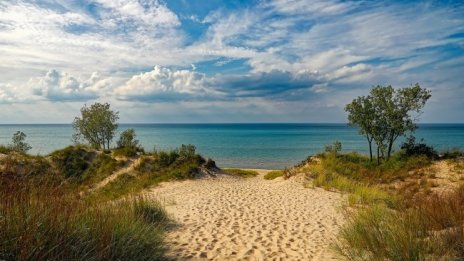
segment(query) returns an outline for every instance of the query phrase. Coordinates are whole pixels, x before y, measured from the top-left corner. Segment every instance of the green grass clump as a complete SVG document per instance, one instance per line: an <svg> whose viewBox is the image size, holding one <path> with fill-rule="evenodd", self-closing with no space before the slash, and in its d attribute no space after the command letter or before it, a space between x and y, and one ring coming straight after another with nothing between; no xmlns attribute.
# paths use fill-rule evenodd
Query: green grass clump
<svg viewBox="0 0 464 261"><path fill-rule="evenodd" d="M377 187L373 186L369 186L360 182L354 181L349 179L345 177L329 171L323 171L316 174L313 171L313 175L316 175L313 181L313 186L320 187L329 190L333 189L349 193L349 201L350 205L362 205L385 204L390 207L394 207L397 201L395 196L384 191Z"/></svg>
<svg viewBox="0 0 464 261"><path fill-rule="evenodd" d="M62 186L46 186L39 183L32 184L0 175L1 184L0 191L0 260L165 260L166 245L164 241L164 230L166 223L166 217L162 208L159 203L138 198L135 202L127 200L104 204L80 199L70 190Z"/></svg>
<svg viewBox="0 0 464 261"><path fill-rule="evenodd" d="M90 151L83 147L79 146L69 146L64 149L55 151L51 155L52 162L55 164L59 172L67 178L72 178L77 180L81 179L84 173L90 166L93 159L96 155L95 151Z"/></svg>
<svg viewBox="0 0 464 261"><path fill-rule="evenodd" d="M146 222L157 225L167 223L169 219L166 211L161 205L159 201L155 200L148 200L145 198L136 198L133 203L134 211L135 215Z"/></svg>
<svg viewBox="0 0 464 261"><path fill-rule="evenodd" d="M258 175L258 172L251 170L236 169L232 168L227 168L229 169L224 169L224 172L231 175L239 177L254 177Z"/></svg>
<svg viewBox="0 0 464 261"><path fill-rule="evenodd" d="M340 231L340 240L336 247L339 254L350 260L424 260L428 249L428 245L425 239L427 232L423 222L417 214L412 212L404 213L393 211L382 205L375 205L369 208L360 210L349 219L347 225Z"/></svg>
<svg viewBox="0 0 464 261"><path fill-rule="evenodd" d="M336 247L339 254L349 260L464 260L464 229L463 225L464 219L464 187L461 186L450 193L437 195L417 197L415 206L406 208L400 207L394 210L383 205L375 205L349 213L347 223L342 229Z"/></svg>
<svg viewBox="0 0 464 261"><path fill-rule="evenodd" d="M284 175L284 171L280 170L273 170L275 171L271 171L267 173L264 177L264 179L268 180L272 180L278 177L280 177Z"/></svg>

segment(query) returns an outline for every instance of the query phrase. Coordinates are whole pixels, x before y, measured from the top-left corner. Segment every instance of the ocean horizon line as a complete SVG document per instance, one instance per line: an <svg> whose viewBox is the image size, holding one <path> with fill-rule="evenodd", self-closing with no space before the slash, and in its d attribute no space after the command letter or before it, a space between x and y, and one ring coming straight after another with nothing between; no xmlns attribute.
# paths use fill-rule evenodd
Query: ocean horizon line
<svg viewBox="0 0 464 261"><path fill-rule="evenodd" d="M122 125L349 125L348 122L257 122L232 122L228 123L220 122L216 123L206 122L202 122L196 123L192 122L186 123L182 122L174 123L147 122L146 122L123 122L117 124ZM72 123L0 123L0 126L8 126L31 125L72 125ZM422 123L417 123L417 125L464 125L464 122L424 122Z"/></svg>

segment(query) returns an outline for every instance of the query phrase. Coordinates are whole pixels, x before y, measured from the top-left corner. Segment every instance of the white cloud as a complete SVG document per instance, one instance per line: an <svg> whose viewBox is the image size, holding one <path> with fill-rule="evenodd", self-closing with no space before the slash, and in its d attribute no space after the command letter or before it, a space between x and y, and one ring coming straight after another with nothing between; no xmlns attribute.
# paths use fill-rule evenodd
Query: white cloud
<svg viewBox="0 0 464 261"><path fill-rule="evenodd" d="M204 74L198 73L194 71L186 70L173 70L159 66L155 66L152 71L147 72L136 75L131 78L122 86L118 87L115 91L116 96L120 99L125 100L162 101L163 99L170 100L175 100L189 98L201 97L206 95L216 93L213 89L207 87L207 80Z"/></svg>
<svg viewBox="0 0 464 261"><path fill-rule="evenodd" d="M0 83L0 104L9 103L13 103L17 101L18 101L18 97L16 95L15 88L9 84L4 84Z"/></svg>
<svg viewBox="0 0 464 261"><path fill-rule="evenodd" d="M32 89L33 95L40 96L52 101L66 101L85 100L89 100L98 98L100 93L111 86L111 83L109 79L102 79L98 73L93 73L89 79L82 81L64 72L59 72L55 70L49 70L44 77L33 78L28 82L28 86Z"/></svg>

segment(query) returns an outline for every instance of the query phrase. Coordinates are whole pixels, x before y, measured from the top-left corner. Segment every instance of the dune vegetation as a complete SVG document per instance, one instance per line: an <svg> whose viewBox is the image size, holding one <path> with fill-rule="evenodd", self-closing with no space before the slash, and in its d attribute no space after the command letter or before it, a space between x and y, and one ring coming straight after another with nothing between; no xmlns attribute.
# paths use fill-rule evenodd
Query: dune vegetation
<svg viewBox="0 0 464 261"><path fill-rule="evenodd" d="M107 142L111 140L111 132L99 143L87 145L81 144L67 147L44 156L33 156L26 153L31 148L26 141L26 135L21 132L15 134L10 145L0 147L0 260L165 260L167 248L165 240L165 231L168 223L172 222L158 199L141 197L141 191L162 181L187 179L217 170L214 161L205 159L197 154L194 145L183 145L178 149L145 153L136 140L134 130L123 132L116 148L110 150Z"/></svg>
<svg viewBox="0 0 464 261"><path fill-rule="evenodd" d="M463 228L464 214L464 186L458 179L455 183L451 180L441 186L438 184L436 164L445 164L452 170L458 169L462 166L464 153L458 151L441 153L441 158L438 154L412 153L404 148L392 154L390 159L378 165L366 156L355 153L340 154L338 151L330 150L309 158L297 167L297 172L304 174L314 187L321 187L328 190L340 191L349 195L345 211L347 222L340 232L339 240L334 243L334 248L344 259L353 260L462 260L464 256L464 232Z"/></svg>
<svg viewBox="0 0 464 261"><path fill-rule="evenodd" d="M239 177L254 177L258 175L258 172L253 170L248 170L232 168L227 168L222 170L224 171L224 172L231 175Z"/></svg>

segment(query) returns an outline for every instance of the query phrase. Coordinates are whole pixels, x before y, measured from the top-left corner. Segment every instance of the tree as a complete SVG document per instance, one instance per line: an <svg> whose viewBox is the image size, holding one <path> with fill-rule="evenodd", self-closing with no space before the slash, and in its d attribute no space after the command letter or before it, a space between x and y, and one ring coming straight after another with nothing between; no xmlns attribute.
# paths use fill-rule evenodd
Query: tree
<svg viewBox="0 0 464 261"><path fill-rule="evenodd" d="M74 119L73 126L76 132L73 136L74 140L77 141L84 139L88 141L90 145L96 149L109 149L116 130L118 126L117 121L119 118L119 112L112 111L110 108L110 104L106 103L96 103L88 107L85 104L81 109L81 117L77 117Z"/></svg>
<svg viewBox="0 0 464 261"><path fill-rule="evenodd" d="M412 86L395 90L392 86L376 86L372 88L368 96L362 96L355 99L344 108L348 113L349 124L358 126L360 129L360 133L366 135L369 144L370 158L372 161L372 140L377 144L377 159L380 164L380 157L384 158L386 153L387 160L390 158L393 146L398 137L402 136L409 132L413 132L418 127L415 123L418 119L426 102L431 96L430 91L425 89L421 88L419 84Z"/></svg>
<svg viewBox="0 0 464 261"><path fill-rule="evenodd" d="M374 108L369 97L360 96L345 107L345 109L348 113L348 120L350 125L355 125L359 126L359 130L360 134L365 135L368 142L370 159L372 162L372 145L375 123L375 119Z"/></svg>
<svg viewBox="0 0 464 261"><path fill-rule="evenodd" d="M18 131L13 135L12 139L12 143L10 146L11 149L17 152L24 153L25 153L32 148L29 144L25 142L25 140L27 136L26 134L20 131Z"/></svg>
<svg viewBox="0 0 464 261"><path fill-rule="evenodd" d="M136 137L135 130L131 128L126 130L121 133L120 138L117 142L117 143L118 148L134 148L134 149L138 148L139 144L139 141L134 138Z"/></svg>

